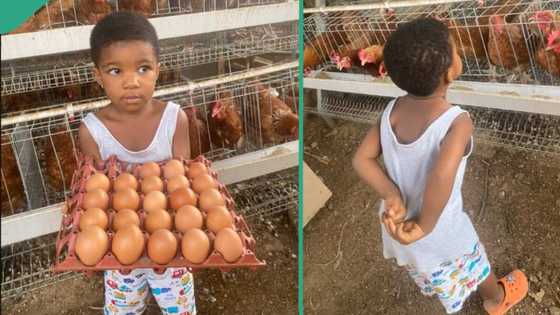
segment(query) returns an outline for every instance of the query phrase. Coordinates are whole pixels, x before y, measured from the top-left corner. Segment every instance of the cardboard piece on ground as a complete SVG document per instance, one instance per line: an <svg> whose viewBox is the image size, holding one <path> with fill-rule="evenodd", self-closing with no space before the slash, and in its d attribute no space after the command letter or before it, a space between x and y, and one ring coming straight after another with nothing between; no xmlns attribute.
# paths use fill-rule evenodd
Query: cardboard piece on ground
<svg viewBox="0 0 560 315"><path fill-rule="evenodd" d="M303 227L313 218L332 196L332 192L328 188L320 179L309 167L306 163L303 163L303 200L304 204L303 209Z"/></svg>

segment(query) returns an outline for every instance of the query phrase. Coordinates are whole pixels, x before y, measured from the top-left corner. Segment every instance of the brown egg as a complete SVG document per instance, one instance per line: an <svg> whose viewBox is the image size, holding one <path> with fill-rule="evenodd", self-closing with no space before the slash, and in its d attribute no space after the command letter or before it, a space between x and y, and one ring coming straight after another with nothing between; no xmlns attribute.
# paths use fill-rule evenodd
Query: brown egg
<svg viewBox="0 0 560 315"><path fill-rule="evenodd" d="M161 209L156 209L149 212L146 217L144 223L145 230L149 233L153 233L155 231L159 229L166 229L170 230L173 226L173 222L171 217L169 213L165 210Z"/></svg>
<svg viewBox="0 0 560 315"><path fill-rule="evenodd" d="M141 183L141 189L144 194L147 194L152 191L163 191L163 182L160 177L156 176L147 176L149 177L144 178Z"/></svg>
<svg viewBox="0 0 560 315"><path fill-rule="evenodd" d="M185 176L181 175L180 176L176 176L171 178L167 180L167 192L168 194L174 191L179 188L190 188L190 184L188 180Z"/></svg>
<svg viewBox="0 0 560 315"><path fill-rule="evenodd" d="M164 177L167 179L173 178L173 177L186 174L185 173L183 163L178 160L174 159L170 160L164 165L163 170Z"/></svg>
<svg viewBox="0 0 560 315"><path fill-rule="evenodd" d="M138 188L138 182L137 180L132 174L128 173L121 173L115 180L113 184L114 191L124 190L122 189L130 188L136 191Z"/></svg>
<svg viewBox="0 0 560 315"><path fill-rule="evenodd" d="M176 256L178 243L176 237L168 230L164 229L160 229L155 231L149 238L148 243L148 255L152 261L156 263L161 265L169 263Z"/></svg>
<svg viewBox="0 0 560 315"><path fill-rule="evenodd" d="M222 229L228 227L232 228L234 224L233 218L231 214L226 207L222 206L217 206L209 209L208 212L206 222L207 228L211 231L215 233L219 232Z"/></svg>
<svg viewBox="0 0 560 315"><path fill-rule="evenodd" d="M183 236L181 244L181 248L183 256L189 261L193 263L198 264L204 262L208 256L210 251L210 241L206 233L199 229L188 229Z"/></svg>
<svg viewBox="0 0 560 315"><path fill-rule="evenodd" d="M154 162L147 162L149 163L144 163L139 169L139 177L143 179L149 176L161 176L161 170L158 164Z"/></svg>
<svg viewBox="0 0 560 315"><path fill-rule="evenodd" d="M88 179L86 183L85 190L88 192L93 190L97 188L99 188L107 192L110 190L110 182L108 177L103 174L98 172L94 174Z"/></svg>
<svg viewBox="0 0 560 315"><path fill-rule="evenodd" d="M179 188L172 192L169 196L169 201L170 205L173 210L177 210L185 205L189 205L196 206L197 202L197 198L195 193L191 189L187 188Z"/></svg>
<svg viewBox="0 0 560 315"><path fill-rule="evenodd" d="M193 179L192 182L192 189L196 192L200 194L204 191L211 188L218 188L218 184L214 179L213 177L208 174L201 174Z"/></svg>
<svg viewBox="0 0 560 315"><path fill-rule="evenodd" d="M225 201L221 193L216 189L207 189L207 190L201 193L199 197L200 209L207 211L212 208L216 206L225 206Z"/></svg>
<svg viewBox="0 0 560 315"><path fill-rule="evenodd" d="M124 209L138 210L140 203L140 198L137 192L131 188L127 188L116 192L113 196L113 208L117 211Z"/></svg>
<svg viewBox="0 0 560 315"><path fill-rule="evenodd" d="M181 232L185 232L189 229L194 228L201 229L203 224L203 218L201 213L198 209L193 206L189 205L185 205L177 210L175 217L175 229Z"/></svg>
<svg viewBox="0 0 560 315"><path fill-rule="evenodd" d="M83 209L95 208L99 208L103 210L107 210L109 203L109 197L107 193L103 190L99 188L96 188L86 193L83 200L82 205Z"/></svg>
<svg viewBox="0 0 560 315"><path fill-rule="evenodd" d="M107 234L102 228L96 225L90 225L80 232L78 233L75 245L75 252L82 263L87 266L92 266L97 264L103 257L107 251L109 243Z"/></svg>
<svg viewBox="0 0 560 315"><path fill-rule="evenodd" d="M140 220L138 215L135 210L127 209L123 209L119 211L118 211L113 218L112 227L114 231L117 231L127 226L131 225L135 225L139 227L140 227Z"/></svg>
<svg viewBox="0 0 560 315"><path fill-rule="evenodd" d="M153 210L162 209L166 209L167 207L167 199L164 193L163 193L159 191L152 191L145 196L143 202L143 209L149 212Z"/></svg>
<svg viewBox="0 0 560 315"><path fill-rule="evenodd" d="M208 172L208 170L205 164L201 162L194 162L189 165L187 176L191 179L196 178L198 175L203 174L207 174Z"/></svg>
<svg viewBox="0 0 560 315"><path fill-rule="evenodd" d="M214 241L214 248L223 256L224 260L231 263L236 261L240 258L244 251L243 243L240 237L233 229L229 228L224 228L218 232Z"/></svg>
<svg viewBox="0 0 560 315"><path fill-rule="evenodd" d="M92 225L96 225L100 227L104 230L106 230L108 226L108 217L106 213L102 209L98 208L88 208L80 217L79 226L80 230L84 230L88 226Z"/></svg>
<svg viewBox="0 0 560 315"><path fill-rule="evenodd" d="M120 263L124 265L129 265L137 261L143 253L145 246L145 239L143 234L139 227L135 225L129 225L120 229L114 234L112 242L112 252Z"/></svg>

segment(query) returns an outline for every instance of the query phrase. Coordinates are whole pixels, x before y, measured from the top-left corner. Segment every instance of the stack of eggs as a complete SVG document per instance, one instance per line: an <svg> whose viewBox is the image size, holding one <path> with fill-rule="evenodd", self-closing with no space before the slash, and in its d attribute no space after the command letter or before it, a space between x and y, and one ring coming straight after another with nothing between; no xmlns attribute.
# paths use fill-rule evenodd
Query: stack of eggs
<svg viewBox="0 0 560 315"><path fill-rule="evenodd" d="M194 264L203 263L209 256L211 249L209 233L213 236L213 247L228 262L236 262L244 252L243 242L235 230L234 217L226 206L226 202L219 190L219 184L210 174L205 164L200 162L191 162L187 168L180 160L170 160L162 167L153 161L140 166L132 173L122 172L112 181L102 173L95 173L87 179L81 208L84 210L79 219L79 232L76 239L75 250L78 257L83 264L89 266L96 265L105 255L110 248L112 253L122 265L130 265L138 261L144 253L156 264L165 265L172 261L180 250L184 258ZM111 245L107 232L112 234Z"/></svg>

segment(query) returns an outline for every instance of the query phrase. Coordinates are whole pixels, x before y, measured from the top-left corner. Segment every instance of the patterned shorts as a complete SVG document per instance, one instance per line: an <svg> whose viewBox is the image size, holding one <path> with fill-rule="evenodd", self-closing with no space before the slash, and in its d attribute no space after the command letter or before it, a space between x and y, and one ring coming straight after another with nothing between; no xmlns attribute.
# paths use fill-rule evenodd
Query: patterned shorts
<svg viewBox="0 0 560 315"><path fill-rule="evenodd" d="M194 283L192 274L188 272L186 268L167 268L163 274L157 274L151 269L134 269L130 273L125 275L115 270L105 271L104 277L105 293L105 300L104 315L131 315L142 314L146 309L146 299L150 289L163 314L190 315L196 315L196 308L194 294Z"/></svg>
<svg viewBox="0 0 560 315"><path fill-rule="evenodd" d="M454 261L450 261L443 263L432 273L422 273L416 272L412 266L406 266L407 270L416 283L420 288L423 294L429 296L436 295L445 308L448 314L457 312L462 309L463 304L472 292L476 291L479 284L483 282L490 273L491 268L484 249L483 245L478 242L474 247L472 253L462 256Z"/></svg>

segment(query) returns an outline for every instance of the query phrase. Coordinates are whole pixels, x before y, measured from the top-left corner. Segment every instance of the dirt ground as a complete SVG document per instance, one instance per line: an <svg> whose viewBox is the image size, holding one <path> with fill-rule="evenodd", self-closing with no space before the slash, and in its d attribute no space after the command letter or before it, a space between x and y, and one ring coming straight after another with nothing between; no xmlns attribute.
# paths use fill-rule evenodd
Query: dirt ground
<svg viewBox="0 0 560 315"><path fill-rule="evenodd" d="M376 216L378 197L360 180L351 168L351 158L370 126L346 121L335 121L336 125L332 130L320 117L307 115L305 126L305 149L313 155L305 154L305 160L331 190L334 194L325 207L309 222L304 231L304 300L305 314L445 314L444 309L436 299L424 297L409 276L393 262L383 259L379 224ZM486 248L493 267L499 277L517 267L525 271L530 280L530 295L514 309L514 314L560 314L560 204L560 158L476 143L475 150L469 161L463 189L465 205ZM484 314L480 298L475 294L459 314ZM482 216L480 211L483 200L486 204ZM487 181L487 196L484 198L485 182Z"/></svg>
<svg viewBox="0 0 560 315"><path fill-rule="evenodd" d="M290 223L289 216L285 213L266 219L263 223L259 220L248 222L257 242L257 257L266 261L268 266L257 271L237 270L224 274L217 270L198 271L194 276L197 308L199 314L297 314L297 231ZM35 290L17 300L3 301L1 314L23 314L44 315L67 314L71 315L88 314L102 314L103 296L103 275L99 274L89 279L82 276ZM161 314L153 299L150 299L147 315Z"/></svg>

